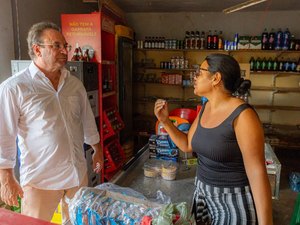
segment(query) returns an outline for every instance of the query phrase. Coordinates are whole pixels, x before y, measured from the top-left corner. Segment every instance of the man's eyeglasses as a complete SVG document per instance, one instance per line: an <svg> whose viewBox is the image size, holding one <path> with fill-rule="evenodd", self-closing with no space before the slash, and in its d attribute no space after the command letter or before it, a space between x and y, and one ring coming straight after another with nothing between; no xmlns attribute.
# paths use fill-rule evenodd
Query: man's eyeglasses
<svg viewBox="0 0 300 225"><path fill-rule="evenodd" d="M71 51L72 47L72 46L66 43L67 44L56 43L52 43L54 44L37 44L42 47L46 46L50 46L56 50L61 50L65 49L69 52Z"/></svg>
<svg viewBox="0 0 300 225"><path fill-rule="evenodd" d="M194 77L198 78L201 74L202 76L202 71L208 71L209 73L209 70L205 68L201 68L197 69L194 75Z"/></svg>

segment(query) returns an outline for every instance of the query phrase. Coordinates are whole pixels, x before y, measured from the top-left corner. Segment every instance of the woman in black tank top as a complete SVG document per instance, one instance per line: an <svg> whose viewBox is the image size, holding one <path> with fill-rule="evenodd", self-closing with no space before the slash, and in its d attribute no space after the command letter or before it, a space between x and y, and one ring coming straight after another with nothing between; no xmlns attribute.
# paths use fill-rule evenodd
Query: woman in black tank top
<svg viewBox="0 0 300 225"><path fill-rule="evenodd" d="M187 134L178 130L169 119L168 106L166 100L158 99L155 104L154 112L158 120L163 123L164 127L178 148L185 152L195 152L198 157L197 175L195 180L196 188L194 195L194 213L197 224L230 225L248 224L273 225L272 210L271 189L266 170L264 154L264 133L259 119L254 109L243 100L236 97L247 95L251 85L250 81L241 78L239 64L233 57L223 54L210 54L202 63L194 78L194 93L199 96L204 96L209 100L202 108Z"/></svg>

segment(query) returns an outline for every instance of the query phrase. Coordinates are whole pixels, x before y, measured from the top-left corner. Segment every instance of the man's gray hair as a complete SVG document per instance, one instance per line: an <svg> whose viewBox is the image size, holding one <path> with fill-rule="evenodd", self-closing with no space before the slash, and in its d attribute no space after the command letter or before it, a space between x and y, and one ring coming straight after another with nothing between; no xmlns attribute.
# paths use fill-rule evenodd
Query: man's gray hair
<svg viewBox="0 0 300 225"><path fill-rule="evenodd" d="M28 45L28 53L31 59L33 60L35 57L35 55L33 51L32 46L35 44L41 43L41 37L44 30L49 29L53 29L58 31L61 32L61 29L55 24L51 22L43 21L45 22L40 22L33 25L30 29L28 33L27 41Z"/></svg>

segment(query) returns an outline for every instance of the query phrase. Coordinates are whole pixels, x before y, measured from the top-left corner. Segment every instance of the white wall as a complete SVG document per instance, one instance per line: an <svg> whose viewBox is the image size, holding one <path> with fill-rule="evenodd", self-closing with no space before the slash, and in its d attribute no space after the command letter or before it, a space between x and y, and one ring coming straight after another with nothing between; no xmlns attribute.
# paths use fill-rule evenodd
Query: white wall
<svg viewBox="0 0 300 225"><path fill-rule="evenodd" d="M129 25L133 28L136 33L136 39L142 39L146 36L162 36L169 38L183 39L186 31L197 30L201 31L216 30L222 30L225 39L233 39L234 33L239 33L239 35L260 35L265 28L271 29L272 28L280 28L285 29L288 27L293 34L300 39L300 29L299 25L300 17L300 11L276 11L272 12L238 12L226 15L225 14L216 12L212 13L207 12L191 13L186 12L174 13L130 13L126 14Z"/></svg>
<svg viewBox="0 0 300 225"><path fill-rule="evenodd" d="M4 80L9 76L10 76L11 71L10 66L10 59L14 59L14 50L13 27L12 14L11 1L1 1L0 14L0 47L1 51L0 56L0 83Z"/></svg>

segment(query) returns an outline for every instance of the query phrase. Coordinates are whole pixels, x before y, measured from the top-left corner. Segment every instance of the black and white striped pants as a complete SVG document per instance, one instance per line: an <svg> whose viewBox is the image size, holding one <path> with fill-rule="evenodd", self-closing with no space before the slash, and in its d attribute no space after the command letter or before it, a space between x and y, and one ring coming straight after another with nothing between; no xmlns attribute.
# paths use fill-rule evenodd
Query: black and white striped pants
<svg viewBox="0 0 300 225"><path fill-rule="evenodd" d="M251 191L249 186L241 187L234 187L230 188L216 187L205 184L196 178L195 182L196 186L194 197L194 204L193 209L195 217L197 224L225 225L258 225L257 220L255 207Z"/></svg>

